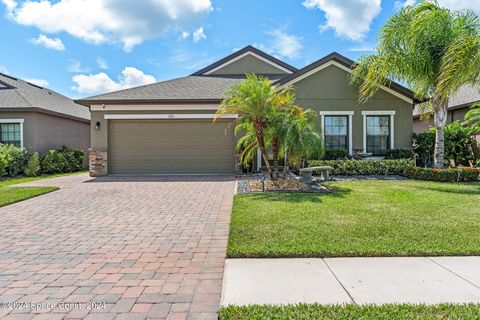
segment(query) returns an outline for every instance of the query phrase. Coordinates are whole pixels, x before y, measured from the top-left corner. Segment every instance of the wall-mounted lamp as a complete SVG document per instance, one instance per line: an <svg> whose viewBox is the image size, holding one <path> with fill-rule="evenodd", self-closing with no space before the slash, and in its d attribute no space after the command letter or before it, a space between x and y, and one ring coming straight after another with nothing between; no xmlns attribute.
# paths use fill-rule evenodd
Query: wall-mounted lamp
<svg viewBox="0 0 480 320"><path fill-rule="evenodd" d="M95 127L96 130L99 130L101 125L100 121L97 121Z"/></svg>

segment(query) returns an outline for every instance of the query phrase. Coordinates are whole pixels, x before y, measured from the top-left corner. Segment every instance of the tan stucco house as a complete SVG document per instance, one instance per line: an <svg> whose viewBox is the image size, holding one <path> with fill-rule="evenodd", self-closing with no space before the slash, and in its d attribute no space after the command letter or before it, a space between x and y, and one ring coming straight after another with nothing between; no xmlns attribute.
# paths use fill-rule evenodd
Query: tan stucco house
<svg viewBox="0 0 480 320"><path fill-rule="evenodd" d="M296 68L251 46L248 46L188 76L176 79L87 98L75 102L91 107L91 129L90 172L92 176L114 174L233 173L238 167L235 146L236 139L231 124L238 115L231 114L213 125L212 120L224 93L231 85L243 80L246 73L264 74L281 87L291 85L295 88L298 105L317 110L324 129L326 147L332 149L343 148L351 154L358 152L367 152L380 157L390 148L410 148L413 123L412 114L414 102L412 92L396 83L383 88L367 103L359 105L356 90L350 83L349 78L354 62L337 53L333 53L301 69Z"/></svg>
<svg viewBox="0 0 480 320"><path fill-rule="evenodd" d="M90 112L85 106L74 103L71 99L51 90L11 76L0 73L0 143L11 144L25 148L29 151L43 153L51 149L60 148L64 145L68 147L87 151L90 145Z"/></svg>

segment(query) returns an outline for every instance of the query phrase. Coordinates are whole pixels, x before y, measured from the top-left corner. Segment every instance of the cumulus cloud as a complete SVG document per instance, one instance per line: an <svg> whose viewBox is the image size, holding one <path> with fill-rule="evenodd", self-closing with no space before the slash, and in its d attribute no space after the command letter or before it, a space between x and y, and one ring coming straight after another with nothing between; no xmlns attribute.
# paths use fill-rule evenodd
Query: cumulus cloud
<svg viewBox="0 0 480 320"><path fill-rule="evenodd" d="M353 52L371 52L376 51L375 47L372 45L366 45L362 46L358 46L354 47L348 49L348 51Z"/></svg>
<svg viewBox="0 0 480 320"><path fill-rule="evenodd" d="M1 0L7 7L7 15L18 24L35 27L46 33L53 33L64 32L90 43L98 44L113 42L118 42L122 44L125 51L129 51L135 46L147 39L165 35L169 32L177 30L184 25L190 25L211 11L212 5L210 0L140 0L136 1L126 0L61 0L57 1L49 0L38 1L28 0L20 4L13 0Z"/></svg>
<svg viewBox="0 0 480 320"><path fill-rule="evenodd" d="M110 78L106 73L102 72L95 74L87 74L89 75L82 74L76 75L71 79L77 84L71 89L83 94L89 94L102 93L125 89L142 85L144 85L156 82L156 80L154 76L146 74L142 71L133 67L125 67L121 74L116 81Z"/></svg>
<svg viewBox="0 0 480 320"><path fill-rule="evenodd" d="M318 9L324 12L326 20L325 24L320 26L320 30L323 31L330 29L335 30L336 35L342 37L357 41L364 39L366 35L370 30L370 26L373 20L381 11L381 0L305 0L302 4L309 9Z"/></svg>
<svg viewBox="0 0 480 320"><path fill-rule="evenodd" d="M193 42L198 42L207 38L204 32L204 31L203 27L199 27L198 29L194 30L194 33L193 31L192 36Z"/></svg>
<svg viewBox="0 0 480 320"><path fill-rule="evenodd" d="M47 87L49 86L49 82L47 80L35 78L28 78L23 80L42 87Z"/></svg>
<svg viewBox="0 0 480 320"><path fill-rule="evenodd" d="M1 65L0 66L0 73L7 74L9 73L6 67Z"/></svg>
<svg viewBox="0 0 480 320"><path fill-rule="evenodd" d="M181 35L181 38L184 39L188 38L190 35L190 33L186 31L183 31Z"/></svg>
<svg viewBox="0 0 480 320"><path fill-rule="evenodd" d="M55 50L60 51L64 51L65 47L61 39L57 38L50 38L43 34L41 34L36 38L31 39L31 42L37 45L40 45L45 47L46 48Z"/></svg>

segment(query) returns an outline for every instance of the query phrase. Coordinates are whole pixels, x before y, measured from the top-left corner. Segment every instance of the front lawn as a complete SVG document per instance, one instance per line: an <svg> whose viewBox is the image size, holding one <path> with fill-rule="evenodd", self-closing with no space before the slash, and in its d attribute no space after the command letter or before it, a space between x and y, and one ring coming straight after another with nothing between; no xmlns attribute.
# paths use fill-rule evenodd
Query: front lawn
<svg viewBox="0 0 480 320"><path fill-rule="evenodd" d="M379 306L369 305L363 305L363 306L351 304L343 306L338 305L330 306L324 306L316 304L304 305L275 306L259 305L239 307L233 306L225 307L220 310L220 320L256 320L313 319L324 320L343 319L377 319L381 320L412 319L418 320L439 319L478 319L480 312L480 305L476 304L454 305L450 304L432 305L428 306L424 305L383 305Z"/></svg>
<svg viewBox="0 0 480 320"><path fill-rule="evenodd" d="M49 174L32 177L27 177L5 178L0 178L0 187L3 187L17 184L41 180L58 177L73 175L78 174L85 173L88 171L81 171L77 172L69 173Z"/></svg>
<svg viewBox="0 0 480 320"><path fill-rule="evenodd" d="M398 256L421 255L469 255L480 254L480 184L465 184L411 181L346 181L344 182L331 182L326 185L334 192L323 194L270 193L254 195L239 195L235 196L230 232L228 251L228 257L315 257L338 256Z"/></svg>
<svg viewBox="0 0 480 320"><path fill-rule="evenodd" d="M59 189L55 187L0 187L0 207L31 198L37 196L51 192Z"/></svg>

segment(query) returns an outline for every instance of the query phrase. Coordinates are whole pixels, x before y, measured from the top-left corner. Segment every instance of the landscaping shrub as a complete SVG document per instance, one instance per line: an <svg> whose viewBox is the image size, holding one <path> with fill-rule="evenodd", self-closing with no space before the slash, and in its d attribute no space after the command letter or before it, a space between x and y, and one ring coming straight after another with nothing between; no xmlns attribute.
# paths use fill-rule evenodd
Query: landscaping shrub
<svg viewBox="0 0 480 320"><path fill-rule="evenodd" d="M83 151L70 149L66 147L62 147L61 149L55 150L49 150L42 158L41 165L41 169L43 173L53 174L56 173L64 173L80 171L82 168L84 157Z"/></svg>
<svg viewBox="0 0 480 320"><path fill-rule="evenodd" d="M462 167L458 168L441 169L423 168L417 168L409 169L405 170L404 174L407 178L419 180L433 181L446 182L476 182L480 180L480 169L472 168L467 168Z"/></svg>
<svg viewBox="0 0 480 320"><path fill-rule="evenodd" d="M405 159L398 159L396 160L312 160L308 162L308 167L321 166L330 166L334 169L330 174L337 175L400 175L406 170L414 167L415 165L413 160Z"/></svg>
<svg viewBox="0 0 480 320"><path fill-rule="evenodd" d="M25 167L24 171L24 175L30 177L36 176L39 174L40 170L40 158L38 153L34 152L30 157Z"/></svg>
<svg viewBox="0 0 480 320"><path fill-rule="evenodd" d="M388 149L386 152L385 160L386 159L391 159L389 160L398 159L411 159L413 158L413 154L412 150L408 149Z"/></svg>
<svg viewBox="0 0 480 320"><path fill-rule="evenodd" d="M465 165L469 165L474 162L475 157L474 150L475 150L476 142L471 128L463 126L459 121L455 121L445 127L445 157L446 161L451 162L454 166ZM418 165L427 167L432 166L433 162L435 139L435 129L431 129L429 132L417 134L413 134L413 149L414 153L418 154ZM448 165L451 163L445 163Z"/></svg>
<svg viewBox="0 0 480 320"><path fill-rule="evenodd" d="M326 150L324 156L323 155L323 160L344 160L348 158L348 154L346 150L344 149L339 149L335 150Z"/></svg>
<svg viewBox="0 0 480 320"><path fill-rule="evenodd" d="M0 176L9 175L7 176L14 177L23 174L24 169L30 157L30 155L26 149L19 148L13 145L5 145L1 144L0 147Z"/></svg>

